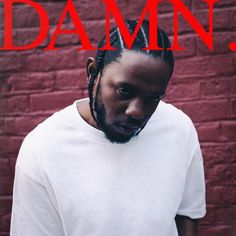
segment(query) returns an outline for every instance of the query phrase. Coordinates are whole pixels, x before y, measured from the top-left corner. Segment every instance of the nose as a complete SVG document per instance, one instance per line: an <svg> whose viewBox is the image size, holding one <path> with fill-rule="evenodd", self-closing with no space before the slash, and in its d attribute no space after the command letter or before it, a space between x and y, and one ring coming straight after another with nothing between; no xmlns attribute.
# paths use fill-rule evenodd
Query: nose
<svg viewBox="0 0 236 236"><path fill-rule="evenodd" d="M134 119L135 119L139 120L144 119L145 115L144 106L143 101L141 99L137 98L138 99L133 99L128 105L125 112L126 115L133 118Z"/></svg>

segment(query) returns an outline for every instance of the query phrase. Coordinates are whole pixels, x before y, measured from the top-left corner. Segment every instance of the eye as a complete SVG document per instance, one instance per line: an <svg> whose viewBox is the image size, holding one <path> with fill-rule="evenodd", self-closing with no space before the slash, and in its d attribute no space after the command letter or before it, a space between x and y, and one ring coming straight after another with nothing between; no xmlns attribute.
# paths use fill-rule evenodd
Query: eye
<svg viewBox="0 0 236 236"><path fill-rule="evenodd" d="M119 87L117 90L117 93L121 96L126 98L131 96L132 94L132 92L128 89L123 87Z"/></svg>

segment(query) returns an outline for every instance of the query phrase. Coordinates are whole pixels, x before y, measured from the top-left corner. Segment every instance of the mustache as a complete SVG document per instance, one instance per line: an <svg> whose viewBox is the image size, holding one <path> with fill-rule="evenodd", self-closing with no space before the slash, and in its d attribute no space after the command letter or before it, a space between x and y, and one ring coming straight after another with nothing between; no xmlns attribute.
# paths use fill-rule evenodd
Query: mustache
<svg viewBox="0 0 236 236"><path fill-rule="evenodd" d="M123 119L114 123L114 124L119 126L120 125L126 127L141 129L143 129L147 123L147 121L150 119L148 118L144 119L146 120L139 120L135 119L130 116L128 117L125 118L127 119ZM95 101L95 110L98 121L99 124L101 120L105 120L106 116L106 111L104 106L98 103L97 98Z"/></svg>
<svg viewBox="0 0 236 236"><path fill-rule="evenodd" d="M118 122L119 125L130 127L134 127L141 128L141 127L145 126L146 122L147 124L146 120L144 121L139 121L134 119L130 117L131 118L129 118L126 120Z"/></svg>

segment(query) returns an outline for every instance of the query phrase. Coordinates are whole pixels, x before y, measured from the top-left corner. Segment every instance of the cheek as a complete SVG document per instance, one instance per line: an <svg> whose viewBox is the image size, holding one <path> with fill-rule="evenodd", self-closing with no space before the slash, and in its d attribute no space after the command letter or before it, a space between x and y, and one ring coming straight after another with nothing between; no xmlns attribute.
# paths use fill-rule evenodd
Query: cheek
<svg viewBox="0 0 236 236"><path fill-rule="evenodd" d="M107 113L107 116L110 117L111 120L116 120L118 119L125 114L126 105L125 104L121 104L116 102L109 102L109 104L106 109Z"/></svg>
<svg viewBox="0 0 236 236"><path fill-rule="evenodd" d="M125 108L126 110L127 104L124 102L119 102L113 98L109 98L109 99L104 98L103 102L104 102L105 109L107 114L106 113L108 121L109 122L113 122L111 121L117 120L123 117L125 113Z"/></svg>
<svg viewBox="0 0 236 236"><path fill-rule="evenodd" d="M110 88L105 89L105 87L103 87L104 89L102 94L101 92L101 100L104 105L105 108L108 121L112 121L115 120L124 114L127 106L126 102L122 101L119 101L114 93L114 91Z"/></svg>

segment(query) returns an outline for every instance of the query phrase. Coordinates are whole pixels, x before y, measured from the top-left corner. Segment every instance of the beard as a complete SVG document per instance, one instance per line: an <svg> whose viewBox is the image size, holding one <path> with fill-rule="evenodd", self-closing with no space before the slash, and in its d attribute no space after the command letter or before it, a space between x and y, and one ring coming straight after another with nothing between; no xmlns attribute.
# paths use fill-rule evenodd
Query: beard
<svg viewBox="0 0 236 236"><path fill-rule="evenodd" d="M103 131L106 137L110 142L115 143L123 144L128 142L134 137L138 135L141 130L139 132L129 135L124 135L117 132L112 128L112 125L111 125L106 122L107 118L107 115L105 107L102 103L103 102L99 102L97 98L95 98L94 105L94 109L96 113L97 124L99 128Z"/></svg>

